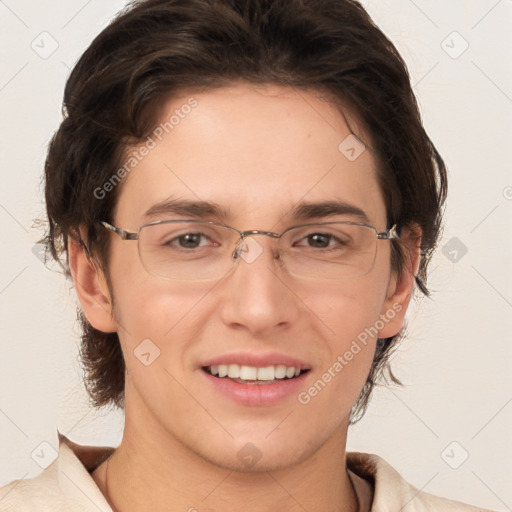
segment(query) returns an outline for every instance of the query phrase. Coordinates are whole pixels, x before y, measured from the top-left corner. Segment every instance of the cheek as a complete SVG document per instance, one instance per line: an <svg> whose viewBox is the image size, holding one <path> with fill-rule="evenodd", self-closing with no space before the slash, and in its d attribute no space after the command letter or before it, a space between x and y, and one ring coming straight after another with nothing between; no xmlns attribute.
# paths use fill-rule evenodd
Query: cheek
<svg viewBox="0 0 512 512"><path fill-rule="evenodd" d="M344 368L350 366L350 371L356 371L360 368L364 374L373 357L377 336L377 331L374 327L379 318L380 307L377 301L372 301L372 296L363 297L359 294L355 296L346 295L341 306L334 315L331 322L334 333L331 339L331 358L333 362L340 361Z"/></svg>
<svg viewBox="0 0 512 512"><path fill-rule="evenodd" d="M373 360L379 330L382 326L381 310L387 289L387 280L378 278L374 275L335 287L328 290L324 288L318 296L310 296L307 302L308 306L317 316L325 334L323 338L324 349L328 357L324 363L325 371L324 376L327 381L337 381L332 388L347 386L357 393L365 381Z"/></svg>
<svg viewBox="0 0 512 512"><path fill-rule="evenodd" d="M327 328L332 348L338 351L344 350L347 344L371 327L379 320L382 307L387 293L388 281L386 276L371 273L364 277L323 288L318 294L309 296L308 305L311 309L324 323Z"/></svg>
<svg viewBox="0 0 512 512"><path fill-rule="evenodd" d="M199 292L190 286L176 290L175 285L164 281L160 281L145 275L141 280L133 279L117 288L116 296L116 310L118 323L120 324L123 341L128 345L138 344L144 337L157 340L161 350L166 350L168 345L167 341L172 339L175 347L177 340L175 334L180 330L182 322L194 316L194 307L198 302L201 296Z"/></svg>
<svg viewBox="0 0 512 512"><path fill-rule="evenodd" d="M311 303L311 307L320 312L322 303L325 314L322 318L323 323L329 327L329 335L322 337L326 356L314 377L298 396L299 410L310 422L312 417L321 419L321 424L316 427L319 431L331 432L347 420L351 410L361 392L371 368L375 352L377 336L372 328L379 317L379 301L375 299L376 291L374 287L360 282L352 288L347 287L341 292L329 295L331 301L327 307L321 300Z"/></svg>
<svg viewBox="0 0 512 512"><path fill-rule="evenodd" d="M180 320L186 315L198 293L192 286L184 287L174 283L159 279L149 274L141 264L136 243L125 242L122 247L115 247L112 252L111 265L111 277L115 302L115 311L116 319L119 325L119 335L127 349L134 349L136 345L146 338L165 341L167 335Z"/></svg>
<svg viewBox="0 0 512 512"><path fill-rule="evenodd" d="M183 392L177 382L185 382L188 369L186 356L189 345L197 338L195 334L197 326L193 322L194 308L200 297L197 292L189 291L177 293L169 289L169 284L165 282L155 282L144 275L144 282L133 280L131 285L121 286L116 297L118 314L119 334L123 355L132 386L138 390L138 395L145 397L146 406L154 409L154 413L158 414L158 405L162 403L180 403L180 396L186 402L186 396L182 397Z"/></svg>

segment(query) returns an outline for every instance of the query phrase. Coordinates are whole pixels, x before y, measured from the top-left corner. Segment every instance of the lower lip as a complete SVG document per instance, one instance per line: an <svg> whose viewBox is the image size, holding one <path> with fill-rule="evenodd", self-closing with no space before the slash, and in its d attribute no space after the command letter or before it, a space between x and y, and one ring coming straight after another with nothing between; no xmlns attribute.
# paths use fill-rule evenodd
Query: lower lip
<svg viewBox="0 0 512 512"><path fill-rule="evenodd" d="M201 369L200 371L217 391L242 405L255 406L260 406L275 405L292 396L297 396L300 390L304 388L304 382L310 372L305 372L297 377L290 379L277 379L274 383L256 384L246 384L240 383L228 378L222 378L216 377Z"/></svg>

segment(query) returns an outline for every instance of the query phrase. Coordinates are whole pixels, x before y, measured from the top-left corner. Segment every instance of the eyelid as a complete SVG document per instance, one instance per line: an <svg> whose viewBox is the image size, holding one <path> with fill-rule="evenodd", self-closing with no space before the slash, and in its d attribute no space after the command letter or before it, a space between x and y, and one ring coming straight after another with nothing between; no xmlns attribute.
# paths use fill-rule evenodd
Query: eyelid
<svg viewBox="0 0 512 512"><path fill-rule="evenodd" d="M227 227L241 233L253 231L260 231L269 232L266 230L255 230L251 229L247 230L240 230L240 229L217 220L196 219L188 217L189 218L177 219L163 219L152 221L143 225L139 228L139 232L144 227L157 224L173 223L173 221L196 223L201 224L206 226L211 225L215 226L216 225ZM359 220L346 219L340 220L333 220L329 219L324 221L305 221L301 223L292 225L278 232L273 232L274 234L282 236L287 232L293 229L297 229L303 227L305 228L309 226L319 226L320 229L324 225L343 223L366 226L375 229L372 225L363 222Z"/></svg>

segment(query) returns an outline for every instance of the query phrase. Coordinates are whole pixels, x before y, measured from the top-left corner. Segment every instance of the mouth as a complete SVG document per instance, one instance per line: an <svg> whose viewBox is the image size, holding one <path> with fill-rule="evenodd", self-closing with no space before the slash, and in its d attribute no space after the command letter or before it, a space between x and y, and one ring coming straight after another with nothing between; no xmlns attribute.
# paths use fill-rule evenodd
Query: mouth
<svg viewBox="0 0 512 512"><path fill-rule="evenodd" d="M219 364L217 365L205 366L201 367L204 372L218 379L224 379L233 381L242 384L263 385L274 384L279 382L293 380L310 371L309 369L301 369L300 367L281 365L271 365L263 367L250 366L235 364Z"/></svg>

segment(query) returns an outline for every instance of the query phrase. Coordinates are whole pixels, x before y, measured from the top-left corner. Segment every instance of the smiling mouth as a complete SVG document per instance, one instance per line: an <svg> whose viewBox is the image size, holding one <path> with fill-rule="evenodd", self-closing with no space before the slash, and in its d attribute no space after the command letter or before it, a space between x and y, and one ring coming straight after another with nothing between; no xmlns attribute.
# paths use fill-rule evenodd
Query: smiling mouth
<svg viewBox="0 0 512 512"><path fill-rule="evenodd" d="M244 384L271 384L279 381L288 380L292 380L309 371L309 369L303 370L297 367L281 365L274 365L263 367L256 367L234 364L228 364L224 365L220 365L206 366L201 369L216 378L227 379Z"/></svg>

